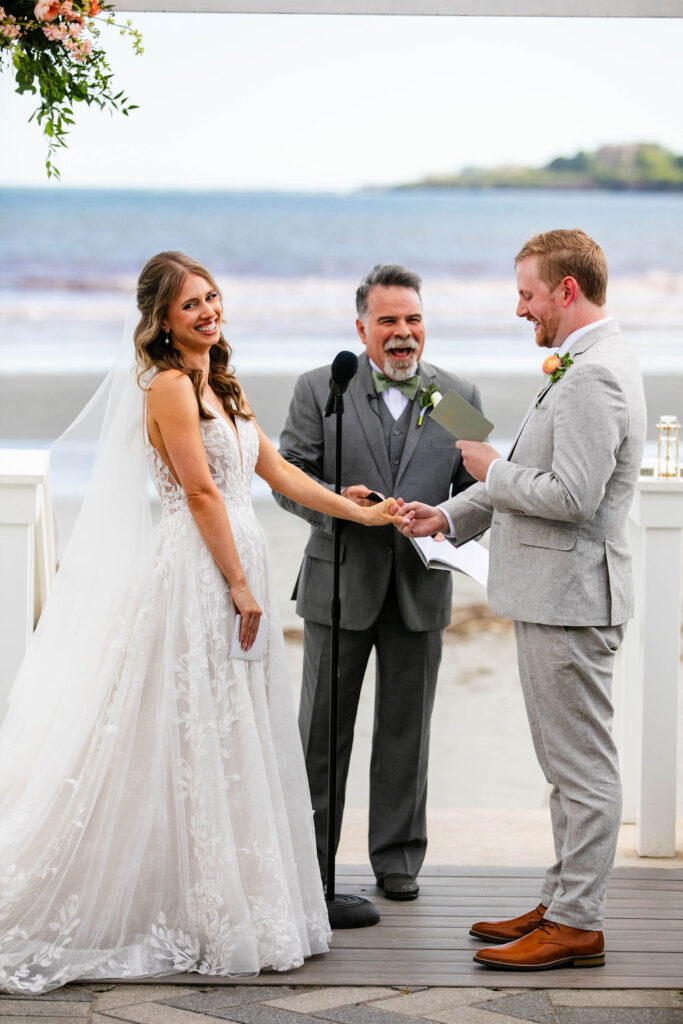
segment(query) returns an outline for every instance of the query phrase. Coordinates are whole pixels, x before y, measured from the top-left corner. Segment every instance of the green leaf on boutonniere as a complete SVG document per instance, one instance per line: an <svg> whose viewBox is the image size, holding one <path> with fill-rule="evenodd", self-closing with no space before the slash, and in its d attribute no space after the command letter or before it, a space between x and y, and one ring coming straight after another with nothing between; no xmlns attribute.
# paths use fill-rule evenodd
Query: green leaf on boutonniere
<svg viewBox="0 0 683 1024"><path fill-rule="evenodd" d="M443 397L437 385L432 382L427 389L423 388L418 394L418 400L421 410L417 423L417 427L421 426L426 413L437 405Z"/></svg>

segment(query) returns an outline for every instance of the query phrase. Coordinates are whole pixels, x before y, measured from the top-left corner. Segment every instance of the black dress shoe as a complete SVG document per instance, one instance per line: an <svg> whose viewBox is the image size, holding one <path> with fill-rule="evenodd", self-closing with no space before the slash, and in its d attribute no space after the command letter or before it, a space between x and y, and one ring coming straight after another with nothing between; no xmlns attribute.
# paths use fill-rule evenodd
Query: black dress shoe
<svg viewBox="0 0 683 1024"><path fill-rule="evenodd" d="M391 873L377 880L378 885L388 899L399 900L412 900L417 898L419 892L419 888L415 876L404 873Z"/></svg>

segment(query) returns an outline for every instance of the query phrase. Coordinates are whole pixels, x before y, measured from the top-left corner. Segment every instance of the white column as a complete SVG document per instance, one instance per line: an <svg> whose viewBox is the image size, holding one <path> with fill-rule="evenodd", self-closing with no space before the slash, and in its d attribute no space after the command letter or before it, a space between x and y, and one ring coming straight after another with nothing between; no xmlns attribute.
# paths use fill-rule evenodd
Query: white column
<svg viewBox="0 0 683 1024"><path fill-rule="evenodd" d="M48 593L55 569L54 539L49 491L49 452L40 450L0 450L0 722L4 716L8 693L24 654L35 623Z"/></svg>
<svg viewBox="0 0 683 1024"><path fill-rule="evenodd" d="M677 713L679 666L681 589L681 544L683 532L683 481L661 481L650 479L639 480L631 511L636 599L635 617L628 629L622 655L623 684L621 722L622 771L625 785L624 820L637 820L636 849L640 856L669 857L675 855L677 745Z"/></svg>

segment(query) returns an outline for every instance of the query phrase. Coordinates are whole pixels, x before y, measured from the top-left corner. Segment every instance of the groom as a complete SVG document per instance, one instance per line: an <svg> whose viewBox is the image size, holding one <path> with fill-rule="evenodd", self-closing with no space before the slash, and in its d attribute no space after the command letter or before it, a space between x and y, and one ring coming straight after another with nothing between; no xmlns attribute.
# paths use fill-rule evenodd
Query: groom
<svg viewBox="0 0 683 1024"><path fill-rule="evenodd" d="M410 900L418 896L417 876L426 852L426 800L430 722L442 645L442 632L451 615L451 573L425 570L411 544L390 527L371 530L344 522L342 532L337 815L338 840L357 706L367 663L374 647L377 661L374 722L370 774L369 843L371 865L387 899ZM372 491L409 497L428 494L437 503L473 484L448 434L429 418L431 394L453 388L479 409L481 400L475 384L421 360L425 339L420 276L400 265L376 265L356 291L357 329L365 350L345 398L342 464L344 495L363 506ZM326 876L330 615L333 545L332 520L275 493L279 505L309 521L311 530L295 591L297 612L304 617L304 665L299 721L311 791L321 872ZM324 416L331 369L326 365L299 377L280 442L280 454L332 490L335 476L335 421Z"/></svg>
<svg viewBox="0 0 683 1024"><path fill-rule="evenodd" d="M635 357L605 309L607 265L601 248L581 230L555 230L532 237L516 256L518 315L532 323L537 346L554 349L543 365L546 381L533 399L506 460L485 443L458 441L466 467L480 483L437 508L418 503L406 504L405 535L423 536L442 530L460 545L490 526L489 602L494 612L514 619L520 675L535 751L551 787L550 808L557 861L546 874L539 905L517 919L476 923L469 934L497 946L480 950L473 959L489 967L535 970L564 965L597 966L604 964L603 919L606 889L614 857L621 814L621 787L612 727L611 687L614 657L634 608L626 522L640 466L646 431L646 413L641 375Z"/></svg>

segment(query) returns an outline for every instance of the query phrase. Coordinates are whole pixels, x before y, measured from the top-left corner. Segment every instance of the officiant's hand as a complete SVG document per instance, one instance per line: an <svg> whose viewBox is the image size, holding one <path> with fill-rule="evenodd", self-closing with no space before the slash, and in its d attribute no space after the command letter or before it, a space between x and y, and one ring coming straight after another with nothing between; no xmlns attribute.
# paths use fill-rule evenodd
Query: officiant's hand
<svg viewBox="0 0 683 1024"><path fill-rule="evenodd" d="M349 500L362 507L370 507L377 504L376 498L367 501L367 495L378 495L384 500L384 496L379 492L375 492L363 485L359 484L346 487L341 490L341 495Z"/></svg>
<svg viewBox="0 0 683 1024"><path fill-rule="evenodd" d="M418 502L402 503L391 510L401 513L396 527L407 537L421 537L430 536L444 531L449 532L450 528L445 515L440 509Z"/></svg>
<svg viewBox="0 0 683 1024"><path fill-rule="evenodd" d="M241 617L241 626L239 640L243 650L248 650L254 645L259 626L262 610L248 586L243 589L230 592L234 604Z"/></svg>

